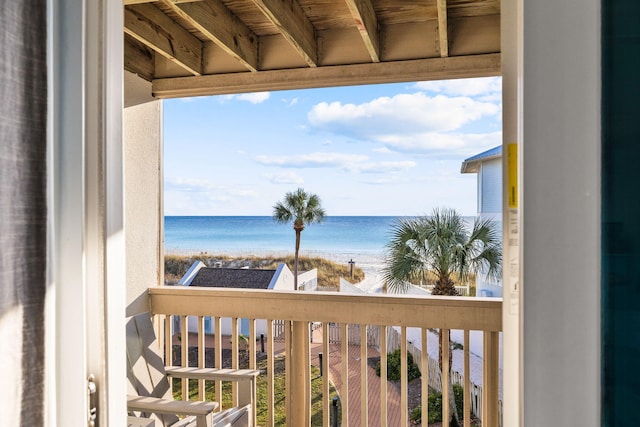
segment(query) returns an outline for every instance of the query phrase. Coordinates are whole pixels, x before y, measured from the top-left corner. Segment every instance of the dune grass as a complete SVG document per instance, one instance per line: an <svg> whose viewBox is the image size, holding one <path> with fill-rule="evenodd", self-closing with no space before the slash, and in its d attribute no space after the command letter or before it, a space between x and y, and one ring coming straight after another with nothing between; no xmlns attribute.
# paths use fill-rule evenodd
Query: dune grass
<svg viewBox="0 0 640 427"><path fill-rule="evenodd" d="M294 256L281 257L275 256L248 256L234 257L226 255L200 254L196 255L165 255L165 284L176 284L195 261L199 260L209 267L218 266L236 268L244 267L266 269L275 269L279 263L285 263L293 272ZM318 269L318 287L327 288L338 290L341 276L353 283L357 283L364 279L364 272L358 267L354 267L354 278L350 281L350 269L348 264L343 265L318 257L308 257L300 256L299 261L299 271L306 271L316 268Z"/></svg>

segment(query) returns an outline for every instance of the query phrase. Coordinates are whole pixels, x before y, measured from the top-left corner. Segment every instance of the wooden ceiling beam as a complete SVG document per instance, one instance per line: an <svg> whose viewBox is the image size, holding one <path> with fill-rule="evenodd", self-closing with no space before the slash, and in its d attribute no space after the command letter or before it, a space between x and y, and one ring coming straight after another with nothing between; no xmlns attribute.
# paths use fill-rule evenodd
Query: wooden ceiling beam
<svg viewBox="0 0 640 427"><path fill-rule="evenodd" d="M202 42L166 15L158 8L150 4L139 4L125 7L124 20L124 32L137 40L195 75L202 75Z"/></svg>
<svg viewBox="0 0 640 427"><path fill-rule="evenodd" d="M159 0L123 0L123 3L125 6L138 4L153 3ZM189 3L203 1L201 0L171 0L172 2L177 4L184 3Z"/></svg>
<svg viewBox="0 0 640 427"><path fill-rule="evenodd" d="M501 75L501 55L496 53L492 54L387 62L281 70L211 75L196 77L184 77L155 79L152 83L153 96L160 98L171 98L282 90L386 83L496 76Z"/></svg>
<svg viewBox="0 0 640 427"><path fill-rule="evenodd" d="M155 72L154 53L152 50L135 39L125 34L124 39L124 69L138 75L148 81L152 81Z"/></svg>
<svg viewBox="0 0 640 427"><path fill-rule="evenodd" d="M206 0L188 3L178 0L164 0L163 2L202 33L213 42L238 61L249 70L254 72L258 70L258 37L219 0Z"/></svg>
<svg viewBox="0 0 640 427"><path fill-rule="evenodd" d="M448 40L448 30L447 7L447 0L437 0L438 27L440 53L441 57L449 57Z"/></svg>
<svg viewBox="0 0 640 427"><path fill-rule="evenodd" d="M157 0L123 0L124 7L125 6L139 4L151 3Z"/></svg>
<svg viewBox="0 0 640 427"><path fill-rule="evenodd" d="M278 29L284 37L301 56L310 67L315 67L318 65L317 52L317 47L315 35L315 29L296 0L251 0Z"/></svg>
<svg viewBox="0 0 640 427"><path fill-rule="evenodd" d="M380 62L380 38L377 19L373 5L371 0L346 0L346 3L355 21L362 38L373 62Z"/></svg>

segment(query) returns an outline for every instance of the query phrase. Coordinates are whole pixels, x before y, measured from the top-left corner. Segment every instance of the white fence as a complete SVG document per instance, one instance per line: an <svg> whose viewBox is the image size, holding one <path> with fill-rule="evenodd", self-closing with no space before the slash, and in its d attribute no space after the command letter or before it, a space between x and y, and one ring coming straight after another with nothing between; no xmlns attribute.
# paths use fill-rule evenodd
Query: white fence
<svg viewBox="0 0 640 427"><path fill-rule="evenodd" d="M442 374L438 362L430 357L428 357L428 385L434 389L440 392L442 391ZM471 413L481 420L482 414L482 386L476 384L470 381L470 399ZM402 336L394 327L387 327L387 351L390 353L401 347ZM410 342L407 342L407 352L410 353L420 369L420 362L422 355L422 351ZM451 370L451 384L456 384L464 387L464 374ZM499 426L502 426L502 401L498 400L498 414ZM379 340L377 345L379 348Z"/></svg>

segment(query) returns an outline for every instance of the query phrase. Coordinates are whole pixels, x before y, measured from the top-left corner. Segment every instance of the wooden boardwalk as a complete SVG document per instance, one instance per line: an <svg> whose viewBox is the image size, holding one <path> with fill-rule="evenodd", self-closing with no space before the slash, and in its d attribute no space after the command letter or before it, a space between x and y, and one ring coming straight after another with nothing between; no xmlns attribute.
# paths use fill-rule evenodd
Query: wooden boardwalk
<svg viewBox="0 0 640 427"><path fill-rule="evenodd" d="M380 413L381 400L380 396L381 380L376 374L374 368L367 363L368 391L367 401L368 407L368 419L364 423L361 417L361 350L359 345L349 345L348 352L348 366L349 370L348 379L348 396L349 400L348 415L348 426L368 426L374 427L381 426ZM338 391L340 396L344 396L344 387L342 379L342 344L330 344L329 366L330 370L330 379ZM387 382L387 426L399 426L401 418L401 400L400 393L392 383ZM318 353L322 352L322 330L314 331L313 341L310 345L311 364L319 367ZM284 354L284 342L274 341L274 356ZM374 347L367 347L367 358L373 358L381 356ZM205 339L205 348L213 347L213 335L207 335ZM197 334L189 333L189 346L196 346ZM223 348L230 348L229 339L223 337ZM174 336L174 344L180 343Z"/></svg>
<svg viewBox="0 0 640 427"><path fill-rule="evenodd" d="M348 426L381 426L380 412L381 400L380 395L381 381L372 366L367 365L367 390L368 418L364 423L361 417L361 350L359 345L350 345L348 351L348 367L349 371L348 380L348 397L349 401L348 414ZM340 395L344 396L344 385L342 379L342 356L340 344L331 344L329 364L330 370L330 378ZM393 384L387 382L387 426L399 426L401 417L400 393ZM319 362L317 354L322 351L322 343L317 343L314 336L314 342L311 346L311 359L313 365L318 366ZM368 357L379 357L379 353L374 348L368 347Z"/></svg>

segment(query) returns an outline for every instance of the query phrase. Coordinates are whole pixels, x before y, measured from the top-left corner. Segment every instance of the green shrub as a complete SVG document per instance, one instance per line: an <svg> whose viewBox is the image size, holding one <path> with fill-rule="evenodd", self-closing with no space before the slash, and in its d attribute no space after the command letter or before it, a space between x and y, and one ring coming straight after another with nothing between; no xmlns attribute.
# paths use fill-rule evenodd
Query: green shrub
<svg viewBox="0 0 640 427"><path fill-rule="evenodd" d="M428 422L429 424L443 421L442 420L442 394L439 392L429 394L428 401ZM464 392L462 386L455 384L454 383L453 388L459 420L463 418L463 400ZM410 420L418 423L422 420L421 406L417 406L411 411Z"/></svg>
<svg viewBox="0 0 640 427"><path fill-rule="evenodd" d="M399 381L401 378L401 362L400 349L399 349L387 354L387 379L393 381ZM407 353L408 379L409 382L415 379L420 378L421 374L418 365L414 362L413 357L410 353ZM380 362L377 363L376 370L376 374L380 377Z"/></svg>

